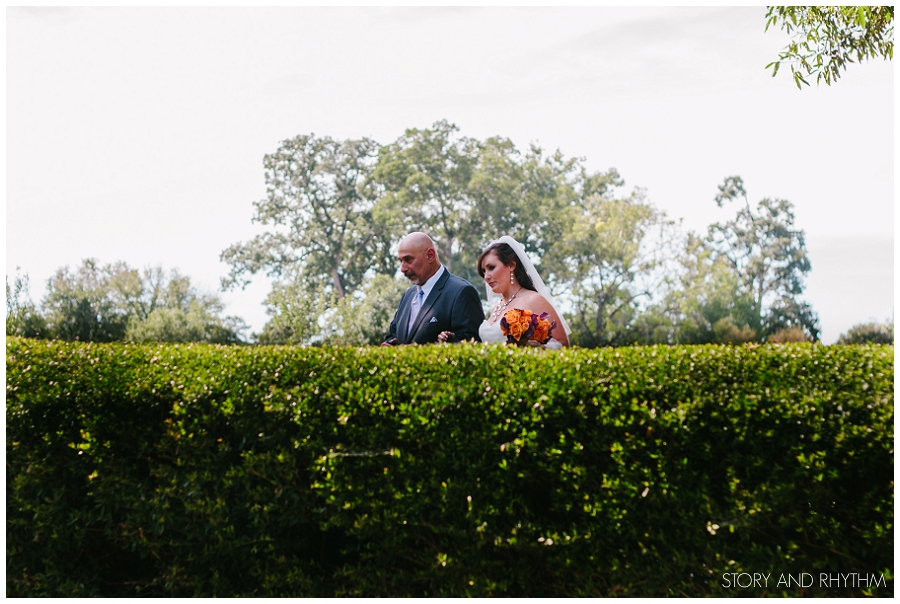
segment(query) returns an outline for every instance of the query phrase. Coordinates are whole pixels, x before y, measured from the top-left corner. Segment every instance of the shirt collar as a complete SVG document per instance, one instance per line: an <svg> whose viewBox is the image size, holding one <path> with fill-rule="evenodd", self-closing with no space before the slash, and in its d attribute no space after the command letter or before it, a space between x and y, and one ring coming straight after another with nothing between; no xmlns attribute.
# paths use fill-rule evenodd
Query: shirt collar
<svg viewBox="0 0 900 604"><path fill-rule="evenodd" d="M427 299L435 285L440 278L443 273L446 269L441 265L437 271L418 289L424 293L421 300Z"/></svg>

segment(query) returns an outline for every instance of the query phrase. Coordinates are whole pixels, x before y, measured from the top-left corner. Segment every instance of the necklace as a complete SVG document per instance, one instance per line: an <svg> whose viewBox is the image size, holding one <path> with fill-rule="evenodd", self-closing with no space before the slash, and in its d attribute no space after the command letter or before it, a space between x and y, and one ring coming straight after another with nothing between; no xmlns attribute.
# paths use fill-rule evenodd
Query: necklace
<svg viewBox="0 0 900 604"><path fill-rule="evenodd" d="M507 308L512 302L516 298L517 294L521 291L522 287L520 286L516 293L511 296L508 300L502 301L497 305L491 315L493 323L505 312Z"/></svg>

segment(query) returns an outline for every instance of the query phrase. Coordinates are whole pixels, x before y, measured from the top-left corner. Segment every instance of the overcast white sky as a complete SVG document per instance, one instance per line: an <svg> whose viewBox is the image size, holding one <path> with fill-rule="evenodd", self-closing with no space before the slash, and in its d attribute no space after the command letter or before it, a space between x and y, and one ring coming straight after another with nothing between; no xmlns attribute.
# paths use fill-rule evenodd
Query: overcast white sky
<svg viewBox="0 0 900 604"><path fill-rule="evenodd" d="M786 198L795 204L796 226L805 231L813 268L805 297L819 313L826 344L856 323L893 317L893 250L894 86L893 63L879 60L851 67L834 85L797 89L786 72L773 79L765 68L788 40L781 31L764 32L765 8L300 8L6 8L6 274L19 268L30 276L32 299L41 300L47 280L59 266L76 266L85 258L178 269L203 289L215 290L228 268L217 259L223 248L256 235L252 202L265 196L262 159L285 139L308 132L340 139L367 136L387 145L409 128L424 128L443 118L458 125L463 135L481 139L494 135L511 138L521 150L531 142L584 159L592 170L618 169L627 185L645 188L651 201L694 231L731 216L735 209L715 207L716 186L728 175L742 175L752 203L764 197ZM223 294L229 313L241 316L258 332L267 320L262 303L270 283L260 276L248 290Z"/></svg>

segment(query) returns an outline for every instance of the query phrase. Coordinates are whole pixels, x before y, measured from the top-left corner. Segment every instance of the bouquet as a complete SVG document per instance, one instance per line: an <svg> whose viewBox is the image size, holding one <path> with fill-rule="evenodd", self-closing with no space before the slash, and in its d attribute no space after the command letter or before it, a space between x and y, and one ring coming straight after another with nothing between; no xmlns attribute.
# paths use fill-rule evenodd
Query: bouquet
<svg viewBox="0 0 900 604"><path fill-rule="evenodd" d="M544 312L539 315L529 310L511 309L506 312L500 322L500 327L503 334L507 336L507 344L514 344L520 346L526 346L529 340L534 340L544 345L550 340L552 331L556 326L556 322L549 321L549 313Z"/></svg>

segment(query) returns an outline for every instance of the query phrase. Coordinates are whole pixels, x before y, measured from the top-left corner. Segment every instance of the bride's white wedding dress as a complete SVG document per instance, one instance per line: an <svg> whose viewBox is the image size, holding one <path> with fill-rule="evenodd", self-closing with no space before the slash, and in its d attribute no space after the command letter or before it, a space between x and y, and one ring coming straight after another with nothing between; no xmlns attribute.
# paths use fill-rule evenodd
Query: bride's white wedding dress
<svg viewBox="0 0 900 604"><path fill-rule="evenodd" d="M502 332L499 321L491 325L486 319L479 327L479 336L484 344L506 343L506 337Z"/></svg>

